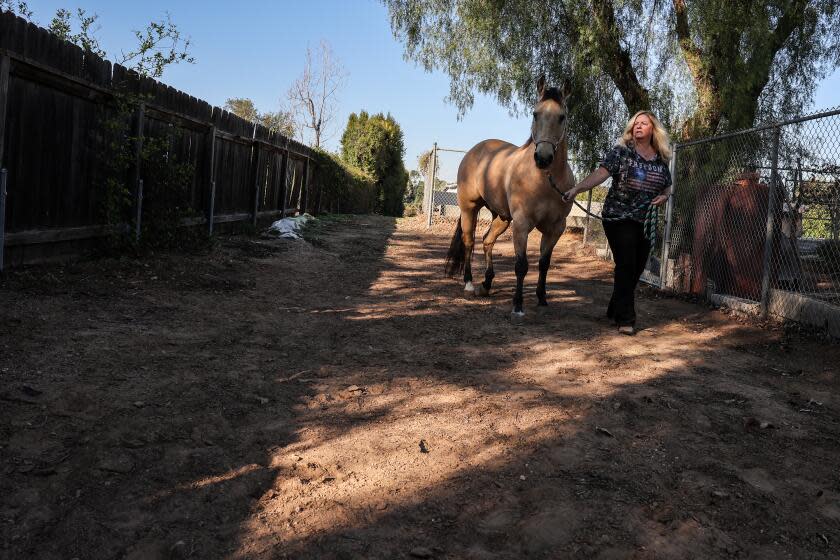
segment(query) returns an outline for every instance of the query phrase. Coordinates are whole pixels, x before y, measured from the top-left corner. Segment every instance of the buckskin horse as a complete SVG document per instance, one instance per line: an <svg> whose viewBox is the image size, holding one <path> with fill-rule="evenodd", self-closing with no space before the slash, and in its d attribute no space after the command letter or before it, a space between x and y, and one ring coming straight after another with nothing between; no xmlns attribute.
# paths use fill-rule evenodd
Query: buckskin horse
<svg viewBox="0 0 840 560"><path fill-rule="evenodd" d="M446 273L451 276L463 272L465 296L489 296L494 276L492 250L497 238L511 226L515 253L516 286L513 299L512 322L521 323L525 315L523 307L523 283L529 267L526 254L528 235L536 227L541 233L539 276L536 292L539 306L547 306L546 291L546 278L553 249L565 229L572 202L563 202L562 193L574 186L574 177L568 162L567 129L567 100L570 94L568 81L562 88L546 87L544 75L536 81L540 99L534 107L530 139L521 147L496 139L482 141L467 152L458 169L457 190L460 215L446 259ZM484 281L475 287L472 282L471 262L478 214L483 206L489 209L493 219L483 238L486 267Z"/></svg>

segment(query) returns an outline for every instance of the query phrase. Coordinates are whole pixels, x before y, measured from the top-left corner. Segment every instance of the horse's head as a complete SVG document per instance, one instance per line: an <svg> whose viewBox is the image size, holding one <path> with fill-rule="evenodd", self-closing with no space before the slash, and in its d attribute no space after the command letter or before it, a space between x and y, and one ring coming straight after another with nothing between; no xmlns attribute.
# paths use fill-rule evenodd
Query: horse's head
<svg viewBox="0 0 840 560"><path fill-rule="evenodd" d="M567 100L570 95L570 84L567 79L562 88L546 87L545 76L541 75L537 82L540 99L534 108L531 134L535 149L534 156L537 167L544 170L551 165L559 145L566 139L567 125Z"/></svg>

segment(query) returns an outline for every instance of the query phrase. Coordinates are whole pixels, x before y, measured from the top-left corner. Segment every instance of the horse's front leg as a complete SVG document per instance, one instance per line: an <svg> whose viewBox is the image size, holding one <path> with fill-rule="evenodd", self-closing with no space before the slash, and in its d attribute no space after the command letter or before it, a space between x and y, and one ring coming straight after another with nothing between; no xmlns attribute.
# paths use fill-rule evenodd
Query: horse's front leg
<svg viewBox="0 0 840 560"><path fill-rule="evenodd" d="M514 222L512 230L515 254L515 261L516 287L513 299L513 309L511 315L512 322L519 324L524 320L525 313L523 306L523 289L524 279L528 271L527 250L527 243L528 235L531 229L530 225L521 223Z"/></svg>
<svg viewBox="0 0 840 560"><path fill-rule="evenodd" d="M554 229L543 233L541 241L539 267L539 277L536 292L538 300L538 306L547 306L546 291L546 282L552 254L555 246L565 229L566 220L564 219L556 225Z"/></svg>

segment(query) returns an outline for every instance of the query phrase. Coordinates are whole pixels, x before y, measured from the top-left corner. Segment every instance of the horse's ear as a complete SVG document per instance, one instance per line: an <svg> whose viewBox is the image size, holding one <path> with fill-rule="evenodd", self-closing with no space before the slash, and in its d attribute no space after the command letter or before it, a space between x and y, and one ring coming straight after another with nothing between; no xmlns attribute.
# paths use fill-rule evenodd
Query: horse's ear
<svg viewBox="0 0 840 560"><path fill-rule="evenodd" d="M538 79L537 82L537 88L540 99L542 99L543 96L545 91L545 87L546 79L544 74L541 74Z"/></svg>
<svg viewBox="0 0 840 560"><path fill-rule="evenodd" d="M563 83L562 88L562 94L565 105L572 93L572 84L570 79L566 78Z"/></svg>

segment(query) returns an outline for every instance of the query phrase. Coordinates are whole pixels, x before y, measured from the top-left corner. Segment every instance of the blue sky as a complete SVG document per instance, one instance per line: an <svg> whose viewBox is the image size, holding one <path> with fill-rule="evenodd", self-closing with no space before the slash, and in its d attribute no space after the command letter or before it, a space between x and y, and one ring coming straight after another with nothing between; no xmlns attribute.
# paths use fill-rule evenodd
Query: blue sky
<svg viewBox="0 0 840 560"><path fill-rule="evenodd" d="M477 95L475 107L458 121L456 109L444 101L449 91L449 79L439 72L430 74L403 57L404 46L393 37L386 7L376 0L245 1L237 3L215 1L157 0L134 1L114 0L28 0L36 21L45 26L57 8L81 8L99 15L98 37L107 52L114 53L133 48L135 41L131 31L168 12L183 33L191 37L196 64L169 68L162 81L219 107L230 97L251 97L260 110L277 110L289 87L302 71L306 46L315 48L322 39L328 41L350 75L341 94L333 136L325 147L335 150L349 113L362 111L391 113L404 130L407 168L415 168L418 155L437 141L439 145L466 149L486 138L494 137L520 143L528 136L529 119L516 119L491 99ZM840 106L840 70L818 85L813 109ZM455 154L442 156L442 176L451 180L461 156Z"/></svg>

